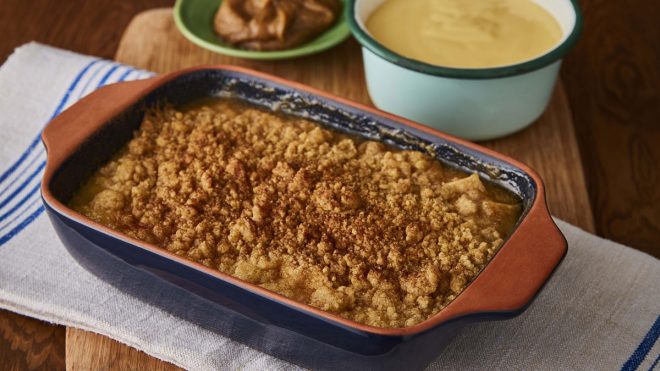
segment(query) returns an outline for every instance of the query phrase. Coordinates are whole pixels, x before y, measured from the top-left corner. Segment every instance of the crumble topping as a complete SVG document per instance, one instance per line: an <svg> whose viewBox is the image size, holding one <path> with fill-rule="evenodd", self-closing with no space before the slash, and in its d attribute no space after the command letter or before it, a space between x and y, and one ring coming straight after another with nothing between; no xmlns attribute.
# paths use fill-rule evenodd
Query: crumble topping
<svg viewBox="0 0 660 371"><path fill-rule="evenodd" d="M212 100L179 110L170 107L149 111L130 142L84 184L71 203L71 207L99 223L192 260L302 302L359 322L380 327L404 327L419 323L442 309L470 283L496 252L522 212L518 199L501 189L482 183L477 174L468 175L448 168L422 152L394 149L378 142L358 139L324 128L308 120L280 115L228 100Z"/></svg>

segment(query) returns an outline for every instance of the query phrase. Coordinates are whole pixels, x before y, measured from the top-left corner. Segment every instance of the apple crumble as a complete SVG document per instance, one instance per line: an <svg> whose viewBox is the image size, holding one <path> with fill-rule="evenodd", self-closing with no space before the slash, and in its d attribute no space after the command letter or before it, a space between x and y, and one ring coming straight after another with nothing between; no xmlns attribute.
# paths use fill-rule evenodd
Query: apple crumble
<svg viewBox="0 0 660 371"><path fill-rule="evenodd" d="M504 189L482 182L477 174L461 174L420 151L394 149L378 142L361 139L321 127L309 120L277 114L230 100L215 99L184 108L165 107L149 111L131 141L85 183L70 204L77 211L102 224L140 240L152 243L176 254L299 301L361 323L382 327L403 327L417 324L441 310L470 283L502 244L521 213L520 201Z"/></svg>

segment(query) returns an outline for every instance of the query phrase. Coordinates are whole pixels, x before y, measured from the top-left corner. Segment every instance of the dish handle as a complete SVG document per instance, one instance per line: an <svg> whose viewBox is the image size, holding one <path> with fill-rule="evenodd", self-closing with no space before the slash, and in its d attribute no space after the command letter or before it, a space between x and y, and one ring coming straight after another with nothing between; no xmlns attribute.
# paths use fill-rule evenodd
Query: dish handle
<svg viewBox="0 0 660 371"><path fill-rule="evenodd" d="M101 88L88 95L50 121L41 134L41 138L46 148L48 157L48 164L44 178L48 177L50 170L55 168L88 137L111 119L122 112L135 101L151 91L162 77L160 76L147 79L116 83Z"/></svg>
<svg viewBox="0 0 660 371"><path fill-rule="evenodd" d="M501 319L517 315L527 307L548 280L567 252L567 242L552 218L546 206L543 187L541 184L538 191L538 196L527 215L505 244L473 282L451 303L439 313L442 321L467 315L481 315L497 319Z"/></svg>

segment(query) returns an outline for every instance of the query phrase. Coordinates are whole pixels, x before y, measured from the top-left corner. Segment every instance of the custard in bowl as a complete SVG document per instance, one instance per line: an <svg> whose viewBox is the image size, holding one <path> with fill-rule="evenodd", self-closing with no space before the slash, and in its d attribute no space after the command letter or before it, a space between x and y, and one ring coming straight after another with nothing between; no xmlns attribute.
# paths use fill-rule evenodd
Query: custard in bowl
<svg viewBox="0 0 660 371"><path fill-rule="evenodd" d="M354 34L362 46L368 89L372 100L379 108L470 140L484 140L506 135L526 127L542 114L550 99L557 77L562 57L576 41L581 27L581 17L576 3L571 0L350 0L347 9L349 23Z"/></svg>

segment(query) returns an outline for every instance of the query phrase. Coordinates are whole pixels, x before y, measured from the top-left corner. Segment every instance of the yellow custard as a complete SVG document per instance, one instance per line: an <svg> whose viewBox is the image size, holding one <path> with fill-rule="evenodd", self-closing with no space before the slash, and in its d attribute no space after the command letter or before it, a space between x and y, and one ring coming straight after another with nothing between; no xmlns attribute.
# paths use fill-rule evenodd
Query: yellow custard
<svg viewBox="0 0 660 371"><path fill-rule="evenodd" d="M494 67L513 64L539 56L556 46L562 38L562 31L556 19L547 11L539 5L530 0L386 0L369 17L366 24L368 30L374 38L386 47L406 57L439 66L466 68Z"/></svg>

